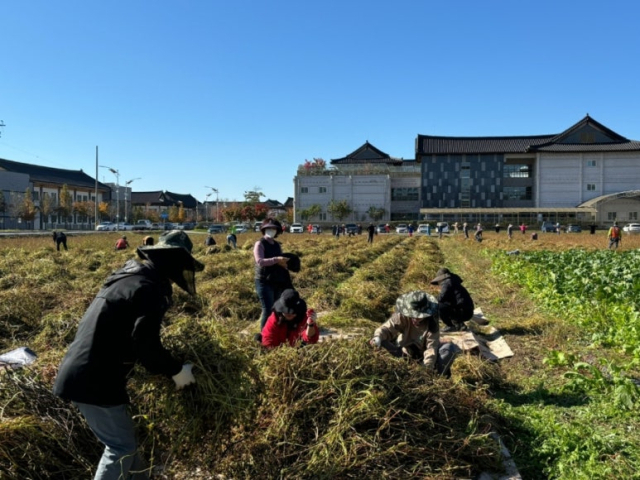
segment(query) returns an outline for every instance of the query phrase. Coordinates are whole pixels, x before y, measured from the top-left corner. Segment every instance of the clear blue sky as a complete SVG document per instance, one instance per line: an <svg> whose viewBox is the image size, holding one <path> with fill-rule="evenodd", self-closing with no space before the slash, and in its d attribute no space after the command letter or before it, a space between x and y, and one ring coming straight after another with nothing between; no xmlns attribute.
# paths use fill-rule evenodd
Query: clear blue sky
<svg viewBox="0 0 640 480"><path fill-rule="evenodd" d="M241 200L245 191L259 187L267 198L283 201L292 194L297 165L316 157L328 160L343 157L367 141L393 156L413 159L416 134L461 136L550 134L562 132L587 114L627 138L640 140L640 3L636 1L432 1L424 0L224 1L79 1L4 1L0 11L0 119L7 125L0 132L0 158L95 173L95 147L99 145L100 163L120 170L120 183L141 176L131 186L135 191L162 190L191 194L203 201L210 185L219 189L219 199ZM99 181L114 182L114 175L100 168Z"/></svg>

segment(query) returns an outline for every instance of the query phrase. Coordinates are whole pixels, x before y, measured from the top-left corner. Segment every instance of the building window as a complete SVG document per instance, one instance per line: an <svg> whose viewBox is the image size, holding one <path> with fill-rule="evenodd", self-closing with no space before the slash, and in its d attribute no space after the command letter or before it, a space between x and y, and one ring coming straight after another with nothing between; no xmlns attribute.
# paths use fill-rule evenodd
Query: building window
<svg viewBox="0 0 640 480"><path fill-rule="evenodd" d="M327 188L325 187L321 187L323 186L319 187L319 193L325 193L327 192Z"/></svg>
<svg viewBox="0 0 640 480"><path fill-rule="evenodd" d="M528 186L526 187L504 187L503 192L503 198L506 200L532 200L532 187Z"/></svg>
<svg viewBox="0 0 640 480"><path fill-rule="evenodd" d="M586 165L588 167L596 167L597 165L597 161L595 160L587 160Z"/></svg>
<svg viewBox="0 0 640 480"><path fill-rule="evenodd" d="M629 212L629 220L637 221L638 219L638 212Z"/></svg>
<svg viewBox="0 0 640 480"><path fill-rule="evenodd" d="M38 190L34 190L32 193L32 199L35 201L39 201L39 192Z"/></svg>
<svg viewBox="0 0 640 480"><path fill-rule="evenodd" d="M307 194L308 192L308 187L301 187L300 189L300 193L303 194Z"/></svg>
<svg viewBox="0 0 640 480"><path fill-rule="evenodd" d="M526 164L505 164L503 170L503 178L532 178L532 165Z"/></svg>
<svg viewBox="0 0 640 480"><path fill-rule="evenodd" d="M607 219L610 221L615 221L617 218L617 212L608 212L607 215Z"/></svg>
<svg viewBox="0 0 640 480"><path fill-rule="evenodd" d="M419 200L419 196L418 187L407 187L405 188L392 188L391 193L391 201L415 201Z"/></svg>
<svg viewBox="0 0 640 480"><path fill-rule="evenodd" d="M318 215L319 221L326 221L327 219L327 213L321 213Z"/></svg>
<svg viewBox="0 0 640 480"><path fill-rule="evenodd" d="M587 184L587 191L595 191L596 189L596 185L594 184Z"/></svg>

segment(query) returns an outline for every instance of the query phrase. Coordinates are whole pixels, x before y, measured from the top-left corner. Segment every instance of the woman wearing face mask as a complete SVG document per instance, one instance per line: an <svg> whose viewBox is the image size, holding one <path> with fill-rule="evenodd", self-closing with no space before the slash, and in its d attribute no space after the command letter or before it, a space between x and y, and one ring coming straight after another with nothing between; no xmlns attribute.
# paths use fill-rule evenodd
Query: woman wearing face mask
<svg viewBox="0 0 640 480"><path fill-rule="evenodd" d="M262 222L260 229L263 235L261 239L256 242L254 246L255 274L255 282L256 290L262 306L261 325L262 331L272 310L275 301L279 299L284 290L292 287L290 276L287 267L288 258L283 256L281 245L275 239L282 231L282 227L278 219L268 218Z"/></svg>

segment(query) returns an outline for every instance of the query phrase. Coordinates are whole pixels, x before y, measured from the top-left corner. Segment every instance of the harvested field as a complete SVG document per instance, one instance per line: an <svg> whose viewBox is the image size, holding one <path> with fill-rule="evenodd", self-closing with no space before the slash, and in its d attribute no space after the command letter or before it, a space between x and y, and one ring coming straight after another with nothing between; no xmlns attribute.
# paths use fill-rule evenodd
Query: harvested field
<svg viewBox="0 0 640 480"><path fill-rule="evenodd" d="M604 235L541 235L539 240L486 233L482 244L456 237L437 238L377 235L373 244L367 244L365 235L337 239L329 235L283 235L283 249L300 255L303 269L292 280L309 304L321 313L320 324L336 330L366 332L350 340L326 342L301 349L283 348L264 353L243 331L257 331L260 308L253 284L252 246L259 234L240 234L237 248L205 256L204 235L194 232L195 255L207 266L197 277L198 294L194 299L175 288L174 305L167 316L162 340L178 357L193 363L198 384L177 393L171 381L138 369L129 384L141 445L158 478L369 478L472 478L483 472L502 472L502 460L492 432L501 434L525 478L627 478L639 464L637 406L632 387L626 386L631 403L619 408L622 420L596 391L609 388L605 377L597 387L594 373L574 369L575 363L561 364L557 351L588 363L590 356L607 359L610 377L624 386L619 367L632 376L631 354L589 339L590 334L536 303L517 282L492 269L492 256L518 248L521 252L606 248ZM54 398L50 392L58 364L75 333L77 322L107 276L134 255L134 251L113 252L115 233L69 237L69 252L56 252L50 238L0 239L0 353L27 345L40 356L32 367L0 376L0 478L87 478L100 457L100 449L74 408ZM416 288L438 293L428 282L442 265L460 273L478 305L506 337L516 356L495 365L470 354L456 360L451 381L432 376L418 365L372 350L366 342L375 328L390 315L396 296ZM619 254L640 247L640 238L625 238ZM591 446L575 444L581 430L592 437ZM604 454L596 462L582 460L598 449ZM585 380L578 382L566 372L579 372ZM626 437L619 436L620 423L627 426ZM616 449L622 453L618 460L609 453ZM131 245L140 243L133 233Z"/></svg>

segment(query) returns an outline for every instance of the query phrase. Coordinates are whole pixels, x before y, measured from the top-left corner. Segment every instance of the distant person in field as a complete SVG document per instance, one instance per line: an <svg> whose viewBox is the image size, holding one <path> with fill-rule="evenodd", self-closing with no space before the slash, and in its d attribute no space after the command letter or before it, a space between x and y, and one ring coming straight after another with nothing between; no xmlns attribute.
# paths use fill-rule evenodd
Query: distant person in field
<svg viewBox="0 0 640 480"><path fill-rule="evenodd" d="M316 323L317 316L313 309L308 309L305 302L294 289L286 289L274 304L273 308L261 333L256 336L264 347L273 348L282 345L294 346L299 342L303 344L313 344L318 342L319 336L319 329Z"/></svg>
<svg viewBox="0 0 640 480"><path fill-rule="evenodd" d="M446 268L440 268L430 284L440 286L440 292L437 298L440 318L446 326L442 331L444 332L466 330L465 322L470 320L473 316L474 310L474 303L467 289L462 285L463 281L461 277Z"/></svg>
<svg viewBox="0 0 640 480"><path fill-rule="evenodd" d="M497 234L499 234L501 227L499 223L496 223L494 227L496 235Z"/></svg>
<svg viewBox="0 0 640 480"><path fill-rule="evenodd" d="M128 243L126 235L122 235L122 237L117 240L115 246L115 250L123 250L129 248L129 243Z"/></svg>
<svg viewBox="0 0 640 480"><path fill-rule="evenodd" d="M469 237L469 229L468 224L467 222L463 222L463 232L465 236L465 239L468 239Z"/></svg>
<svg viewBox="0 0 640 480"><path fill-rule="evenodd" d="M286 289L293 288L288 269L289 258L283 255L281 244L275 240L282 232L282 226L278 220L271 218L267 218L262 223L260 227L263 236L254 244L255 280L255 288L261 304L262 310L260 325L262 331L275 303Z"/></svg>
<svg viewBox="0 0 640 480"><path fill-rule="evenodd" d="M520 230L523 235L526 234L527 227L525 223L524 222L519 226Z"/></svg>
<svg viewBox="0 0 640 480"><path fill-rule="evenodd" d="M170 231L161 236L156 246L138 246L137 252L142 261L131 259L119 270L110 275L80 321L76 335L60 365L53 389L55 395L73 403L79 410L99 441L106 446L93 479L114 479L149 478L148 469L138 451L134 422L129 411L129 399L126 384L137 363L153 374L160 374L173 379L178 390L195 382L191 365L175 358L162 346L160 333L163 317L172 304L172 282L191 295L195 295L195 273L203 270L204 266L191 255L192 242L184 231Z"/></svg>
<svg viewBox="0 0 640 480"><path fill-rule="evenodd" d="M368 243L373 243L373 240L375 232L375 226L371 222L367 228L368 237L367 239Z"/></svg>
<svg viewBox="0 0 640 480"><path fill-rule="evenodd" d="M512 239L513 235L513 224L509 223L507 229L507 234L509 239Z"/></svg>
<svg viewBox="0 0 640 480"><path fill-rule="evenodd" d="M453 224L454 230L454 235L458 235L459 231L459 224L460 223L456 222Z"/></svg>
<svg viewBox="0 0 640 480"><path fill-rule="evenodd" d="M474 237L476 241L481 242L482 242L483 238L483 229L481 224L479 222L476 226L476 229Z"/></svg>
<svg viewBox="0 0 640 480"><path fill-rule="evenodd" d="M236 234L237 230L235 225L231 225L229 232L227 236L227 245L232 246L233 250L237 248L237 238Z"/></svg>
<svg viewBox="0 0 640 480"><path fill-rule="evenodd" d="M374 336L369 343L376 348L383 348L396 357L408 357L419 361L429 372L435 372L448 378L451 376L450 368L460 349L453 343L440 344L438 303L435 297L423 291L413 291L400 296L396 301L395 313L374 332Z"/></svg>
<svg viewBox="0 0 640 480"><path fill-rule="evenodd" d="M64 232L56 232L54 229L53 234L53 240L56 244L57 251L60 251L60 245L62 244L64 248L65 251L68 251L67 244L67 238Z"/></svg>
<svg viewBox="0 0 640 480"><path fill-rule="evenodd" d="M216 242L214 238L210 233L206 238L205 241L205 246L209 247L217 245L216 244Z"/></svg>
<svg viewBox="0 0 640 480"><path fill-rule="evenodd" d="M614 221L612 227L608 230L608 234L609 244L608 248L616 250L621 243L622 229L618 225L617 221Z"/></svg>

